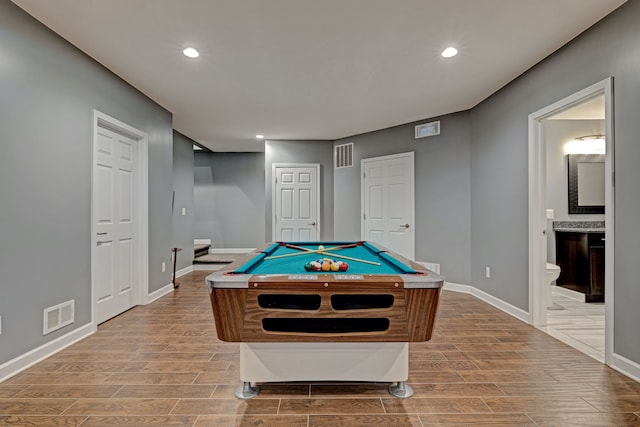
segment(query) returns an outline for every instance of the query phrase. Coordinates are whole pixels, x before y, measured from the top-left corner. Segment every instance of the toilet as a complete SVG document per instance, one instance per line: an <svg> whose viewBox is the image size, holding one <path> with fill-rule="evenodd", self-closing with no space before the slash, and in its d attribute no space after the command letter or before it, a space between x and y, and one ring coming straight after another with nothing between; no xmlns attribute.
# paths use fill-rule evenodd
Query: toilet
<svg viewBox="0 0 640 427"><path fill-rule="evenodd" d="M556 280L559 277L561 270L559 266L551 263L546 263L545 278L545 284L547 285L548 289L547 309L556 310L563 309L563 307L553 302L552 295L552 282Z"/></svg>

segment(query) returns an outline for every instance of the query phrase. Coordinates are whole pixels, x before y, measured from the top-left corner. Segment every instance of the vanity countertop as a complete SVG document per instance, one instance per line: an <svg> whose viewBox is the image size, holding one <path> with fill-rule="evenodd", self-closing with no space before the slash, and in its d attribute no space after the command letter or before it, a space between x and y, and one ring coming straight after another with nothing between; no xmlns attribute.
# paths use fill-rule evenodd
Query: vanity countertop
<svg viewBox="0 0 640 427"><path fill-rule="evenodd" d="M553 221L553 230L557 232L571 232L594 233L601 233L605 232L605 228L604 221Z"/></svg>

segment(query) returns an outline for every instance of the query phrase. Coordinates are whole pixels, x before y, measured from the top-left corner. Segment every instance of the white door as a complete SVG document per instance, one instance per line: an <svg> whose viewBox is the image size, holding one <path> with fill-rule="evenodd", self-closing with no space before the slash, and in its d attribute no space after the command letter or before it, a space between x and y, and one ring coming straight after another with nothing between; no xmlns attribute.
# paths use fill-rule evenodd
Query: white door
<svg viewBox="0 0 640 427"><path fill-rule="evenodd" d="M414 221L414 156L412 152L395 155L366 159L361 160L362 178L362 238L369 241L376 242L410 259L414 259L415 226Z"/></svg>
<svg viewBox="0 0 640 427"><path fill-rule="evenodd" d="M134 240L135 212L134 205L136 174L135 168L136 164L135 154L137 150L136 140L99 126L95 146L95 157L93 189L94 199L94 227L96 234L96 246L94 254L94 279L95 319L96 325L127 310L136 304L136 293L134 277L135 244Z"/></svg>
<svg viewBox="0 0 640 427"><path fill-rule="evenodd" d="M273 174L273 204L274 208L273 217L273 235L275 241L318 241L320 228L319 219L319 165L306 165L292 166L274 165Z"/></svg>

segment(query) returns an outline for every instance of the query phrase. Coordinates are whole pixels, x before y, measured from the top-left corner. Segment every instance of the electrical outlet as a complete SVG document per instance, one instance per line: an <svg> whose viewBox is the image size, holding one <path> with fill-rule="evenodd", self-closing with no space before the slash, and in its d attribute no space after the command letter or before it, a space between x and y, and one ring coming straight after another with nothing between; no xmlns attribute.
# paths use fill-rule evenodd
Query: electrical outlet
<svg viewBox="0 0 640 427"><path fill-rule="evenodd" d="M186 214L186 207L183 207L181 211L182 216L185 216Z"/></svg>
<svg viewBox="0 0 640 427"><path fill-rule="evenodd" d="M166 262L162 262L162 272L165 272L166 270Z"/></svg>
<svg viewBox="0 0 640 427"><path fill-rule="evenodd" d="M486 278L490 278L491 275L491 271L489 266L486 266L485 269L485 274Z"/></svg>

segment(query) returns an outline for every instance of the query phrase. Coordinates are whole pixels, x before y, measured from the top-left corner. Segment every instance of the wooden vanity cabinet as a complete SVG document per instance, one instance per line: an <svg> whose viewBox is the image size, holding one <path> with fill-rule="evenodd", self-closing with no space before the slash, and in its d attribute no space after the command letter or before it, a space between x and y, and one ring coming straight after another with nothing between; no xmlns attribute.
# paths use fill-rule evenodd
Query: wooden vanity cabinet
<svg viewBox="0 0 640 427"><path fill-rule="evenodd" d="M556 282L557 285L579 292L584 293L586 302L604 302L605 234L600 232L569 232L556 230L555 235L556 239L556 263L561 269L560 275Z"/></svg>

